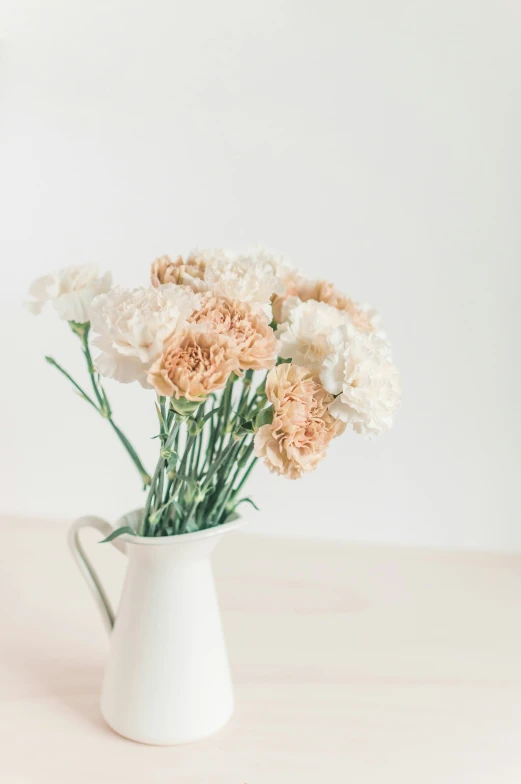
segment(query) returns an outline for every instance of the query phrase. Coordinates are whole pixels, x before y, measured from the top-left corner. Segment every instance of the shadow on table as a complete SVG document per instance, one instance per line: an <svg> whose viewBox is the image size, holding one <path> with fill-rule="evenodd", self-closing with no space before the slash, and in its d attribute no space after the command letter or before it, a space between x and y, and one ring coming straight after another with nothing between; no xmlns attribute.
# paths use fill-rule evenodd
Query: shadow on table
<svg viewBox="0 0 521 784"><path fill-rule="evenodd" d="M83 719L98 730L115 736L101 716L99 703L103 673L103 663L87 659L81 663L74 661L74 654L59 656L37 646L21 648L19 642L16 649L3 645L0 651L0 669L6 675L11 688L15 687L17 696L51 700L60 702L64 707Z"/></svg>

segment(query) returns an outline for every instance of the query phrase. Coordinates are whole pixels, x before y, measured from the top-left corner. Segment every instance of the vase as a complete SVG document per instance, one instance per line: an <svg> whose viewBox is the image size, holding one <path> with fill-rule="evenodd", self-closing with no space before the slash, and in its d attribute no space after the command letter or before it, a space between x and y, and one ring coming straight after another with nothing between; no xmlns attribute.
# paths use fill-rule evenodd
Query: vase
<svg viewBox="0 0 521 784"><path fill-rule="evenodd" d="M110 651L102 688L101 712L108 725L119 734L135 741L151 744L170 745L194 741L214 733L227 722L233 711L233 692L226 649L211 564L211 554L223 537L242 524L238 520L192 533L156 538L125 534L110 543L128 557L128 564L118 612L116 618L97 574L86 555L79 538L81 529L92 526L106 537L114 530L105 520L91 516L78 519L69 530L69 545L98 605L110 636ZM117 525L129 525L137 531L142 514L140 510L126 516Z"/></svg>

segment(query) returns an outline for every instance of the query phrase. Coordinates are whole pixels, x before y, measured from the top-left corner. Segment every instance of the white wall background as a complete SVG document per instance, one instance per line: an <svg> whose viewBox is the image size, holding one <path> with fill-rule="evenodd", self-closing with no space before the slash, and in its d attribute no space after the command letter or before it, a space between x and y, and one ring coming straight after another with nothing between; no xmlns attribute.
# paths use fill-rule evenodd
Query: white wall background
<svg viewBox="0 0 521 784"><path fill-rule="evenodd" d="M520 475L519 275L521 9L513 0L440 0L433 2L390 0L222 2L4 0L0 14L2 45L0 59L1 144L0 317L2 376L0 391L0 512L53 517L93 512L112 517L139 504L140 494L131 464L107 428L42 359L48 352L80 374L81 364L74 338L52 314L37 321L18 304L33 277L70 263L96 260L125 285L146 282L150 262L157 254L185 252L195 245L242 248L258 242L284 252L311 275L328 277L353 297L368 300L382 311L403 376L404 404L394 430L372 443L351 435L337 441L320 469L297 484L278 479L259 466L250 486L263 511L250 514L255 528L266 532L464 547L521 548ZM108 383L119 420L152 463L155 426L151 394Z"/></svg>

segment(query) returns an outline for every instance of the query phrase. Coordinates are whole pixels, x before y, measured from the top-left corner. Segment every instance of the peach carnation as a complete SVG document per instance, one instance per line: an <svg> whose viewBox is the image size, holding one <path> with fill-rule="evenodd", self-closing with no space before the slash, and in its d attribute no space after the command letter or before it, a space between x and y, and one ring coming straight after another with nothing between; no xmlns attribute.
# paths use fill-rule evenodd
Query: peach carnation
<svg viewBox="0 0 521 784"><path fill-rule="evenodd" d="M241 370L251 369L256 370L270 369L275 364L277 352L277 341L268 319L264 312L252 309L248 304L240 301L210 295L202 296L201 307L192 314L189 320L193 324L205 325L212 331L227 336L231 350L236 356Z"/></svg>
<svg viewBox="0 0 521 784"><path fill-rule="evenodd" d="M347 312L354 326L361 331L368 332L374 332L374 327L368 314L364 311L362 307L346 296L341 292L331 283L325 280L318 280L314 281L305 281L298 288L297 295L301 300L306 301L311 299L328 304L344 312Z"/></svg>
<svg viewBox="0 0 521 784"><path fill-rule="evenodd" d="M161 355L151 367L147 377L148 383L152 385L159 395L185 399L194 401L224 387L231 372L238 370L238 361L226 336L196 329L190 329L186 331L174 333L166 344Z"/></svg>
<svg viewBox="0 0 521 784"><path fill-rule="evenodd" d="M271 472L293 479L298 479L306 472L312 471L325 456L328 445L333 438L344 431L345 425L334 419L327 407L335 398L325 390L311 371L304 367L291 364L283 364L269 371L266 382L266 395L273 407L273 419L271 424L263 425L255 435L255 456L264 458L265 463Z"/></svg>
<svg viewBox="0 0 521 784"><path fill-rule="evenodd" d="M278 323L283 322L283 307L289 297L296 296L303 302L307 302L311 300L322 302L348 314L351 322L355 328L363 332L375 332L374 318L376 313L366 309L343 294L331 283L325 280L317 280L311 281L302 278L298 279L292 278L286 282L286 293L282 296L276 296L272 303L274 320Z"/></svg>
<svg viewBox="0 0 521 784"><path fill-rule="evenodd" d="M196 291L200 290L205 271L206 265L204 260L191 257L186 263L180 255L175 262L171 260L169 256L165 255L158 258L153 262L151 270L151 281L153 286L156 287L166 283L173 283L177 285L185 285L189 286Z"/></svg>

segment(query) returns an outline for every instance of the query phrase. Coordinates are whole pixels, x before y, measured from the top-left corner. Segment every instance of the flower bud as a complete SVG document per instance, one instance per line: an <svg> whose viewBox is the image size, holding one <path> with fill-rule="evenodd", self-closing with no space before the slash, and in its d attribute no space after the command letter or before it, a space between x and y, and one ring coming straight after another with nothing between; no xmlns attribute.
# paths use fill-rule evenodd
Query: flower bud
<svg viewBox="0 0 521 784"><path fill-rule="evenodd" d="M179 415L186 417L193 415L197 410L201 404L205 402L205 398L195 401L190 401L184 398L175 399L173 396L170 400L170 406Z"/></svg>

